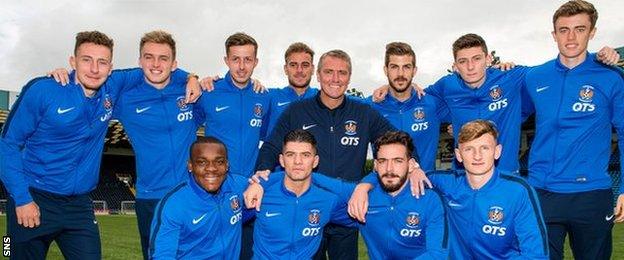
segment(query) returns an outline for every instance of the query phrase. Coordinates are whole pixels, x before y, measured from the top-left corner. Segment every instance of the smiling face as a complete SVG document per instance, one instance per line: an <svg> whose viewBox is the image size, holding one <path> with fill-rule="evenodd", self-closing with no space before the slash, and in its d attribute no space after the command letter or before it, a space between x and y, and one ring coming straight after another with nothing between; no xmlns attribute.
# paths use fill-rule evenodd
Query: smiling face
<svg viewBox="0 0 624 260"><path fill-rule="evenodd" d="M106 80L110 74L112 69L112 52L110 48L103 45L102 45L89 42L79 45L75 52L75 56L70 57L70 63L73 69L75 70L76 80L86 91L97 91Z"/></svg>
<svg viewBox="0 0 624 260"><path fill-rule="evenodd" d="M557 44L560 54L564 58L569 59L573 59L577 58L584 59L585 57L589 40L593 39L596 29L591 27L590 16L585 13L582 13L570 16L564 16L557 18L554 24L554 29L552 35Z"/></svg>
<svg viewBox="0 0 624 260"><path fill-rule="evenodd" d="M187 166L193 175L198 184L209 193L215 193L219 190L227 175L228 168L228 164L226 150L222 144L212 143L196 143L193 147L191 157Z"/></svg>
<svg viewBox="0 0 624 260"><path fill-rule="evenodd" d="M321 98L329 100L343 100L346 91L350 80L350 71L348 62L341 58L330 56L328 56L321 60L321 67L317 73L317 78L321 88Z"/></svg>
<svg viewBox="0 0 624 260"><path fill-rule="evenodd" d="M150 84L158 88L161 88L169 84L171 72L177 67L177 62L173 56L173 49L167 44L148 42L141 47L140 54L141 55L139 61L140 66L143 70L146 81Z"/></svg>

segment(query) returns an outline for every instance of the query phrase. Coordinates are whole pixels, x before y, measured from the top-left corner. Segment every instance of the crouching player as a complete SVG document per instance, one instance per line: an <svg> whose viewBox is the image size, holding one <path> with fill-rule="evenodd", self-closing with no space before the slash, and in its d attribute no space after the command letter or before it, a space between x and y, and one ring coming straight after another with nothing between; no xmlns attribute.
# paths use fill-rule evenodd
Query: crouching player
<svg viewBox="0 0 624 260"><path fill-rule="evenodd" d="M428 193L419 200L412 197L408 186L407 174L415 164L411 160L413 145L410 136L403 132L387 132L375 141L376 153L375 167L382 184L371 192L371 205L368 222L359 224L353 219L348 218L346 211L346 202L356 185L352 183L342 182L311 171L319 161L316 154L314 136L303 130L294 130L286 136L280 161L286 173L272 173L268 182L262 183L266 190L261 209L257 216L254 234L254 259L292 258L310 259L319 246L324 225L328 222L355 227L359 227L372 259L403 259L407 258L428 259L445 259L447 255L447 238L446 221L441 197L434 192ZM259 206L260 198L252 189L245 192L246 202L250 202L250 206Z"/></svg>
<svg viewBox="0 0 624 260"><path fill-rule="evenodd" d="M223 142L213 137L200 137L190 146L190 158L188 163L189 179L175 187L159 202L152 222L150 244L150 259L239 259L241 244L241 222L254 215L252 211L243 210L241 202L242 193L247 186L247 179L239 175L230 173L226 148Z"/></svg>
<svg viewBox="0 0 624 260"><path fill-rule="evenodd" d="M524 180L517 177L500 173L494 166L494 161L500 157L502 146L497 143L498 132L491 121L476 120L466 123L460 130L458 141L458 148L455 149L456 157L465 167L465 171L442 171L430 172L428 176L433 185L443 193L450 225L450 259L506 259L515 258L548 259L548 245L545 226L536 193ZM358 210L349 210L357 218L361 220L366 213L366 187L362 186L354 192L350 207ZM369 175L363 180L377 185L378 179ZM368 207L367 219L374 215L374 208Z"/></svg>

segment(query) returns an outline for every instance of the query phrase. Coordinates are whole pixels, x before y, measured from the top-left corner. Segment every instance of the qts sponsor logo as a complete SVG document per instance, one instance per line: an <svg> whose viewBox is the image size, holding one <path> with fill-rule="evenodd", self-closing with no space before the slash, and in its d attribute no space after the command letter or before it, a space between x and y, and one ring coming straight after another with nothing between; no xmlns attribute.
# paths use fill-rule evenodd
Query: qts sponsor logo
<svg viewBox="0 0 624 260"><path fill-rule="evenodd" d="M411 130L414 132L419 131L423 131L428 129L428 121L427 123L426 118L425 109L422 107L416 107L414 110L413 114L414 122L411 127Z"/></svg>
<svg viewBox="0 0 624 260"><path fill-rule="evenodd" d="M176 105L179 110L179 112L177 115L177 119L180 123L181 122L194 119L193 118L193 114L190 105L188 105L185 101L185 97L183 96L179 96L176 100Z"/></svg>
<svg viewBox="0 0 624 260"><path fill-rule="evenodd" d="M572 106L572 110L575 112L591 112L595 110L597 106L593 103L593 99L595 91L594 92L594 87L589 85L584 85L580 87L579 96L579 102L574 103Z"/></svg>
<svg viewBox="0 0 624 260"><path fill-rule="evenodd" d="M508 106L508 103L507 98L502 98L503 96L503 92L501 88L497 85L496 85L492 87L491 86L489 95L492 100L492 101L488 106L489 111L494 111L502 109Z"/></svg>
<svg viewBox="0 0 624 260"><path fill-rule="evenodd" d="M309 227L304 228L302 231L302 236L306 237L311 236L318 236L320 233L321 226L320 228L319 226L321 219L321 214L320 210L316 209L313 209L309 212L307 220Z"/></svg>
<svg viewBox="0 0 624 260"><path fill-rule="evenodd" d="M230 219L230 224L233 225L240 221L242 218L242 212L240 202L238 195L234 195L229 198L230 203L230 207L233 213L232 217Z"/></svg>
<svg viewBox="0 0 624 260"><path fill-rule="evenodd" d="M258 103L257 102L254 106L253 111L253 116L254 116L250 121L250 126L253 127L261 127L262 125L263 108L262 104Z"/></svg>
<svg viewBox="0 0 624 260"><path fill-rule="evenodd" d="M419 226L420 222L421 222L419 213L415 212L409 212L406 217L405 220L405 226L408 228L404 228L400 230L400 235L403 237L418 237L422 234L422 230Z"/></svg>
<svg viewBox="0 0 624 260"><path fill-rule="evenodd" d="M487 214L489 224L485 224L482 228L482 232L493 235L498 236L505 236L506 232L506 227L502 227L500 226L503 222L505 215L503 208L498 206L491 206Z"/></svg>
<svg viewBox="0 0 624 260"><path fill-rule="evenodd" d="M341 144L347 146L357 146L359 143L359 137L356 137L357 133L358 124L357 121L352 120L348 120L344 122L345 136L343 136L340 140Z"/></svg>
<svg viewBox="0 0 624 260"><path fill-rule="evenodd" d="M100 117L100 121L103 122L107 121L112 117L113 103L111 98L109 94L105 94L103 103L103 107L105 111L105 114Z"/></svg>

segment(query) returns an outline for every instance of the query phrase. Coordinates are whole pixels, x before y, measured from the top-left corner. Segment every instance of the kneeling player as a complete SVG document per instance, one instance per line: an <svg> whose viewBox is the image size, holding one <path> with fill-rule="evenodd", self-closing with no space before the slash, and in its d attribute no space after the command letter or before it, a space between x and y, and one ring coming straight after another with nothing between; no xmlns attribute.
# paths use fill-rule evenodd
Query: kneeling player
<svg viewBox="0 0 624 260"><path fill-rule="evenodd" d="M342 182L311 171L318 163L312 135L303 130L295 130L286 136L280 161L287 173L272 173L266 188L266 195L262 202L262 209L257 217L254 235L254 259L273 258L310 258L319 246L323 227L328 221L346 226L359 226L372 259L401 259L406 258L445 259L447 255L447 241L446 220L441 198L437 193L429 193L418 200L411 196L407 183L407 174L413 165L411 157L413 146L410 136L403 132L389 132L381 136L374 144L377 149L375 167L382 185L371 192L371 210L367 223L358 225L354 220L347 217L345 208L346 202L356 185L352 183ZM259 197L248 191L245 196L247 201Z"/></svg>
<svg viewBox="0 0 624 260"><path fill-rule="evenodd" d="M459 132L458 146L455 150L457 160L464 165L466 171L436 171L428 174L429 180L444 194L450 226L451 236L450 259L507 259L517 257L527 257L531 259L548 259L548 244L545 226L535 191L521 178L500 173L494 166L494 161L500 157L502 146L497 143L498 132L490 121L476 120L464 125ZM367 195L359 189L354 194L352 205L365 205L360 203ZM375 183L379 182L374 176L366 176L365 181ZM372 208L368 208L368 219L371 215ZM356 215L358 219L363 218L362 214ZM365 208L360 211L366 212Z"/></svg>
<svg viewBox="0 0 624 260"><path fill-rule="evenodd" d="M190 146L190 159L188 163L188 168L191 173L187 181L180 184L172 190L159 202L152 223L150 246L150 259L239 259L241 245L241 221L249 216L253 215L242 209L241 199L243 190L247 187L247 179L239 175L229 173L226 147L221 141L213 137L200 137Z"/></svg>

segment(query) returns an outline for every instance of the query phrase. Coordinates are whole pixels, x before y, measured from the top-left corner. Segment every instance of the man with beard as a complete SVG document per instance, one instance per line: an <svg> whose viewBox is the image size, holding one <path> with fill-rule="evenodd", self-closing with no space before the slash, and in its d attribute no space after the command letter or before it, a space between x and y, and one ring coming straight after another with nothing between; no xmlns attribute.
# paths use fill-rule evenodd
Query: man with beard
<svg viewBox="0 0 624 260"><path fill-rule="evenodd" d="M495 160L501 156L502 146L497 143L498 132L491 121L477 120L466 123L459 131L458 146L455 150L456 159L463 164L465 170L443 171L428 172L428 176L435 188L443 194L450 225L450 259L508 259L513 258L548 259L548 241L545 226L536 192L521 178L503 173L495 167ZM350 210L353 216L362 221L375 215L370 213L374 208L364 206L355 211ZM353 196L352 205L366 205L356 201L367 201L367 193L357 188ZM375 176L369 175L362 181L378 186L380 181Z"/></svg>
<svg viewBox="0 0 624 260"><path fill-rule="evenodd" d="M314 70L314 65L313 61L314 55L314 51L307 45L301 42L297 42L290 45L287 49L284 56L285 60L284 71L288 79L289 85L280 89L269 89L269 93L271 100L269 115L269 122L267 130L267 136L271 132L284 110L292 103L306 98L313 97L318 93L318 89L310 87L310 83Z"/></svg>
<svg viewBox="0 0 624 260"><path fill-rule="evenodd" d="M318 171L331 177L343 179L349 181L356 181L362 178L369 143L385 132L394 129L386 119L368 105L346 98L345 93L351 77L351 61L349 55L341 50L333 50L321 55L316 75L322 88L316 96L291 105L283 113L269 137L262 146L256 165L257 175L267 175L277 164L278 156L282 150L284 136L292 130L300 128L313 134L318 143L318 152L320 159ZM331 225L327 225L320 250L319 257L324 258L327 249L330 259L357 259L357 230ZM323 244L328 244L328 250Z"/></svg>
<svg viewBox="0 0 624 260"><path fill-rule="evenodd" d="M286 143L279 161L285 166L286 174L276 173L271 174L270 184L262 183L267 189L263 200L260 196L262 192L250 188L245 193L245 201L251 207L261 208L256 225L256 242L253 249L259 258L279 258L304 259L309 258L319 243L318 228L329 220L340 225L357 226L362 234L371 259L447 259L448 238L447 223L441 196L436 192L430 192L418 199L411 196L407 176L414 166L413 160L410 156L414 147L410 136L404 132L387 132L374 141L375 153L374 168L380 184L370 194L371 198L367 222L359 224L346 216L345 205L356 184L341 181L316 173L310 174L313 167L311 155L294 155L292 150L305 144ZM320 194L316 196L310 196L308 191L298 198L285 191L279 180L287 187L295 175L303 176L311 190L322 188L336 194ZM318 207L335 208L330 214L316 212L310 216L319 216L319 223L310 224L304 218L308 204L303 203L309 200L316 201ZM287 135L287 140L293 140L294 134L305 130L296 130ZM299 209L299 218L294 218L290 210ZM284 225L296 226L292 229L279 228ZM294 174L305 169L307 174ZM289 240L294 235L297 239L294 243ZM318 161L318 155L314 160ZM294 219L295 223L289 223Z"/></svg>
<svg viewBox="0 0 624 260"><path fill-rule="evenodd" d="M441 122L448 120L449 112L444 102L435 96L429 95L419 98L415 90L411 88L412 80L417 71L415 54L410 45L402 42L393 42L386 45L384 72L387 76L390 88L387 97L378 103L372 102L373 95L367 99L368 103L390 121L392 125L398 129L409 133L419 154L421 168L425 171L434 170L437 153Z"/></svg>

